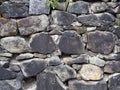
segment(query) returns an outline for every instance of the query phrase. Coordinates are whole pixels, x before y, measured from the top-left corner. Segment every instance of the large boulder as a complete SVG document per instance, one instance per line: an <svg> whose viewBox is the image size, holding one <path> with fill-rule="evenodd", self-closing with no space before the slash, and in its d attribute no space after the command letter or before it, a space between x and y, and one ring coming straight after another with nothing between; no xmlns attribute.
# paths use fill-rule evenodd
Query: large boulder
<svg viewBox="0 0 120 90"><path fill-rule="evenodd" d="M28 51L29 49L28 45L24 38L17 36L12 36L10 37L6 37L1 39L0 42L0 43L3 47L4 48L10 52L13 53L19 53Z"/></svg>
<svg viewBox="0 0 120 90"><path fill-rule="evenodd" d="M48 34L43 33L39 33L37 34L32 35L31 39L30 40L30 47L31 47L33 52L38 52L42 54L45 54L52 53L54 50L55 52L56 46L53 40Z"/></svg>
<svg viewBox="0 0 120 90"><path fill-rule="evenodd" d="M113 49L115 45L114 35L113 34L109 32L95 31L96 32L92 32L88 33L87 38L88 42L87 40L88 45L87 43L87 48L94 52L98 53L107 54L111 53L111 52Z"/></svg>
<svg viewBox="0 0 120 90"><path fill-rule="evenodd" d="M32 16L21 19L20 19L17 21L18 27L20 34L21 35L28 35L32 34L36 32L43 31L45 30L49 23L48 17L45 15L41 15L37 16Z"/></svg>
<svg viewBox="0 0 120 90"><path fill-rule="evenodd" d="M80 36L74 31L65 31L62 36L59 43L59 47L62 52L66 54L80 54L84 52L84 48L83 43Z"/></svg>

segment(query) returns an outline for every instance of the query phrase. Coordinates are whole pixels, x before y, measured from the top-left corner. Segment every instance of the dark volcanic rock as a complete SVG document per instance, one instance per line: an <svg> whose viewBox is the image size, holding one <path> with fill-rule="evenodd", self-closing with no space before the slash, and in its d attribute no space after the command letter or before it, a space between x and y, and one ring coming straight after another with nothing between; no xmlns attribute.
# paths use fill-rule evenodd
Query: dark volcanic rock
<svg viewBox="0 0 120 90"><path fill-rule="evenodd" d="M111 52L113 49L115 45L115 42L113 34L109 32L95 31L96 32L92 32L88 33L87 39L88 37L88 43L87 48L94 52L98 53L107 54L111 53Z"/></svg>
<svg viewBox="0 0 120 90"><path fill-rule="evenodd" d="M45 30L49 23L48 18L46 15L40 15L38 16L32 16L20 19L17 21L18 27L20 34L21 35L28 35L32 34L36 32L43 31Z"/></svg>
<svg viewBox="0 0 120 90"><path fill-rule="evenodd" d="M78 2L69 3L69 5L67 11L71 13L80 14L84 14L88 13L89 9L88 6L89 8L89 3L82 1L76 1Z"/></svg>
<svg viewBox="0 0 120 90"><path fill-rule="evenodd" d="M120 90L120 74L115 74L117 75L113 75L109 80L108 85L109 90Z"/></svg>
<svg viewBox="0 0 120 90"><path fill-rule="evenodd" d="M119 73L120 71L120 62L118 61L109 61L107 62L106 63L104 68L104 72L109 73Z"/></svg>
<svg viewBox="0 0 120 90"><path fill-rule="evenodd" d="M14 3L7 2L9 3L5 3L1 5L3 6L0 7L2 15L5 17L14 17L12 18L24 17L28 16L28 4L23 2L17 3L12 2Z"/></svg>
<svg viewBox="0 0 120 90"><path fill-rule="evenodd" d="M48 72L42 72L44 73L40 73L37 77L37 90L67 90L66 86L64 85L54 73Z"/></svg>
<svg viewBox="0 0 120 90"><path fill-rule="evenodd" d="M64 53L69 54L80 54L84 52L84 48L83 43L80 36L74 31L67 31L65 32L64 32L60 40L59 45L60 50Z"/></svg>
<svg viewBox="0 0 120 90"><path fill-rule="evenodd" d="M109 25L113 24L114 18L114 16L108 13L101 13L99 14L93 14L85 15L81 15L78 17L78 21L83 24L85 25L94 26L98 26Z"/></svg>
<svg viewBox="0 0 120 90"><path fill-rule="evenodd" d="M72 24L75 20L76 22L76 17L73 15L64 11L60 11L54 10L56 11L52 11L52 15L53 21L54 24L63 25L69 25Z"/></svg>
<svg viewBox="0 0 120 90"><path fill-rule="evenodd" d="M36 34L31 37L30 43L30 47L31 47L33 52L38 52L44 54L52 53L56 48L56 46L54 42L51 37L47 34L43 33L39 33L41 34Z"/></svg>
<svg viewBox="0 0 120 90"><path fill-rule="evenodd" d="M17 77L17 74L15 72L9 71L3 68L0 68L0 80L5 80L12 79Z"/></svg>
<svg viewBox="0 0 120 90"><path fill-rule="evenodd" d="M47 2L50 0L30 0L29 5L29 14L49 14L50 10L49 6L48 8L47 6Z"/></svg>
<svg viewBox="0 0 120 90"><path fill-rule="evenodd" d="M20 66L23 73L25 77L29 77L37 75L39 73L44 70L47 66L47 62L43 59L38 58L34 58L34 59L27 60L20 63Z"/></svg>
<svg viewBox="0 0 120 90"><path fill-rule="evenodd" d="M99 82L95 81L94 82L92 81L87 82L85 81L72 80L70 81L69 82L69 90L107 90L107 83L104 81L97 81ZM115 89L114 88L114 90L115 90Z"/></svg>

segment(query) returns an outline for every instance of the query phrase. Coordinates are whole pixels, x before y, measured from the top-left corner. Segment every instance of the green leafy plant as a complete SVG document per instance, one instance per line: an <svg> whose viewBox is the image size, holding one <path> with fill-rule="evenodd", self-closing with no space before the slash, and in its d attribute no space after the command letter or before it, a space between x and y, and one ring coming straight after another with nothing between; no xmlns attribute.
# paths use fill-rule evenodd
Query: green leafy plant
<svg viewBox="0 0 120 90"><path fill-rule="evenodd" d="M52 7L54 10L58 5L58 0L49 0L47 4L48 7Z"/></svg>
<svg viewBox="0 0 120 90"><path fill-rule="evenodd" d="M116 19L115 22L116 25L120 27L120 19Z"/></svg>

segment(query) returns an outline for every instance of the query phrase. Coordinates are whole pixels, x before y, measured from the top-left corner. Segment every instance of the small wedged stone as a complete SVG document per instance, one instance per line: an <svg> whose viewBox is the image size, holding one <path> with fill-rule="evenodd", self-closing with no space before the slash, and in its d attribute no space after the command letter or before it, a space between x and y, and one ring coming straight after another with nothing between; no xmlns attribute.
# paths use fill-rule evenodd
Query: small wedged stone
<svg viewBox="0 0 120 90"><path fill-rule="evenodd" d="M4 53L0 53L0 57L9 57L7 58L14 56L12 55L14 54L10 53L5 52L7 53L2 52Z"/></svg>
<svg viewBox="0 0 120 90"><path fill-rule="evenodd" d="M87 41L88 45L87 43L87 48L94 52L103 54L107 54L111 53L111 52L113 49L115 45L115 42L113 33L109 32L96 31L94 32L89 32L87 35Z"/></svg>
<svg viewBox="0 0 120 90"><path fill-rule="evenodd" d="M17 77L17 73L7 70L4 68L0 68L0 80L6 80L13 79Z"/></svg>
<svg viewBox="0 0 120 90"><path fill-rule="evenodd" d="M120 46L116 45L115 45L114 49L114 53L120 53Z"/></svg>
<svg viewBox="0 0 120 90"><path fill-rule="evenodd" d="M104 60L94 56L95 57L89 57L89 62L92 64L102 67L105 65L105 61Z"/></svg>
<svg viewBox="0 0 120 90"><path fill-rule="evenodd" d="M115 74L113 75L112 75L108 82L108 89L111 90L120 90L120 74Z"/></svg>
<svg viewBox="0 0 120 90"><path fill-rule="evenodd" d="M89 58L88 55L84 54L81 54L81 55L75 58L68 57L64 58L63 58L62 62L64 62L66 64L70 65L75 64L79 64L88 63Z"/></svg>
<svg viewBox="0 0 120 90"><path fill-rule="evenodd" d="M34 14L32 15L41 14L49 14L50 12L50 7L47 7L47 4L49 0L30 0L29 3L29 14Z"/></svg>
<svg viewBox="0 0 120 90"><path fill-rule="evenodd" d="M104 72L107 73L119 73L120 71L120 62L118 61L107 61L104 67Z"/></svg>
<svg viewBox="0 0 120 90"><path fill-rule="evenodd" d="M68 86L69 90L107 90L107 82L103 81L93 81L95 82L91 81L87 82L82 80L78 81L80 80L70 80L68 83L69 88Z"/></svg>
<svg viewBox="0 0 120 90"><path fill-rule="evenodd" d="M48 34L43 33L39 33L37 34L32 35L31 39L30 40L30 47L31 47L33 52L37 52L43 54L48 54L53 52L54 50L55 52L56 46L53 40Z"/></svg>
<svg viewBox="0 0 120 90"><path fill-rule="evenodd" d="M11 18L19 18L28 16L28 3L22 2L17 3L15 2L6 2L8 3L3 3L0 8L1 8L1 12L3 17L9 18L13 17Z"/></svg>
<svg viewBox="0 0 120 90"><path fill-rule="evenodd" d="M54 24L63 25L67 25L65 26L72 24L75 20L76 22L76 18L75 15L73 15L64 11L61 11L56 10L52 11L52 16L51 14L53 21Z"/></svg>
<svg viewBox="0 0 120 90"><path fill-rule="evenodd" d="M38 75L37 76L37 89L35 90L67 90L67 87L62 83L64 82L61 82L57 76L56 77L55 73L47 72L43 72ZM41 81L42 81L42 82L41 83Z"/></svg>
<svg viewBox="0 0 120 90"><path fill-rule="evenodd" d="M21 54L16 57L16 60L21 60L33 58L33 54L29 53L23 53L25 54Z"/></svg>
<svg viewBox="0 0 120 90"><path fill-rule="evenodd" d="M90 64L87 64L83 65L80 71L79 72L79 73L84 80L101 80L103 77L103 73L101 69L97 66Z"/></svg>
<svg viewBox="0 0 120 90"><path fill-rule="evenodd" d="M31 59L21 62L20 65L23 75L26 77L36 76L36 75L44 70L47 66L47 62L43 59L38 58L34 58L32 59Z"/></svg>
<svg viewBox="0 0 120 90"><path fill-rule="evenodd" d="M5 36L16 35L17 33L17 28L16 21L12 19L1 18L0 16L0 36Z"/></svg>
<svg viewBox="0 0 120 90"><path fill-rule="evenodd" d="M106 3L102 2L103 3L95 3L91 4L91 8L90 6L91 11L95 13L102 12L106 10L107 10L108 7Z"/></svg>
<svg viewBox="0 0 120 90"><path fill-rule="evenodd" d="M93 26L97 26L110 25L114 23L114 16L112 14L106 13L101 13L97 14L93 14L83 15L78 16L77 20L81 23L85 25Z"/></svg>
<svg viewBox="0 0 120 90"><path fill-rule="evenodd" d="M27 35L28 35L41 31L45 31L45 30L49 23L48 17L45 15L39 15L37 16L32 16L21 19L20 18L17 22L18 26L18 29L20 33L20 35L24 35L22 36Z"/></svg>
<svg viewBox="0 0 120 90"><path fill-rule="evenodd" d="M27 43L24 38L17 36L12 36L10 37L6 37L1 39L0 42L1 46L7 50L8 51L12 53L19 53L29 51L29 47Z"/></svg>
<svg viewBox="0 0 120 90"><path fill-rule="evenodd" d="M75 2L69 3L67 10L68 12L78 14L84 14L88 13L89 9L89 3L87 2L82 1L79 1Z"/></svg>
<svg viewBox="0 0 120 90"><path fill-rule="evenodd" d="M84 53L84 48L83 43L80 36L74 31L65 31L62 36L59 43L59 48L63 53L68 54L80 54Z"/></svg>

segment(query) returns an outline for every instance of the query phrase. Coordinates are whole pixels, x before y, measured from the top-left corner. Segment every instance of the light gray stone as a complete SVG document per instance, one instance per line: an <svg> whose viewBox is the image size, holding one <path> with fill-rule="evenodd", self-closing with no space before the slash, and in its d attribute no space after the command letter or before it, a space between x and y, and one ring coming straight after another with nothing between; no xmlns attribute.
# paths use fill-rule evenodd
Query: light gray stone
<svg viewBox="0 0 120 90"><path fill-rule="evenodd" d="M48 17L45 15L39 15L37 16L32 16L24 18L21 19L17 21L18 27L20 34L21 35L29 35L34 33L37 32L41 31L45 31L45 30L49 23Z"/></svg>
<svg viewBox="0 0 120 90"><path fill-rule="evenodd" d="M27 43L24 38L17 36L10 36L12 37L7 37L3 38L0 40L0 44L7 50L12 53L19 53L24 52L29 50L28 44Z"/></svg>
<svg viewBox="0 0 120 90"><path fill-rule="evenodd" d="M50 12L50 7L47 7L47 4L49 0L30 0L29 3L29 14L49 14Z"/></svg>
<svg viewBox="0 0 120 90"><path fill-rule="evenodd" d="M69 3L67 10L68 12L78 14L84 14L88 13L89 9L89 3L87 2L82 1L79 1L75 2Z"/></svg>
<svg viewBox="0 0 120 90"><path fill-rule="evenodd" d="M0 36L5 36L16 35L17 33L17 28L16 21L12 19L10 19L0 18Z"/></svg>
<svg viewBox="0 0 120 90"><path fill-rule="evenodd" d="M21 60L33 58L33 54L29 53L23 53L25 54L21 54L16 57L16 60Z"/></svg>

